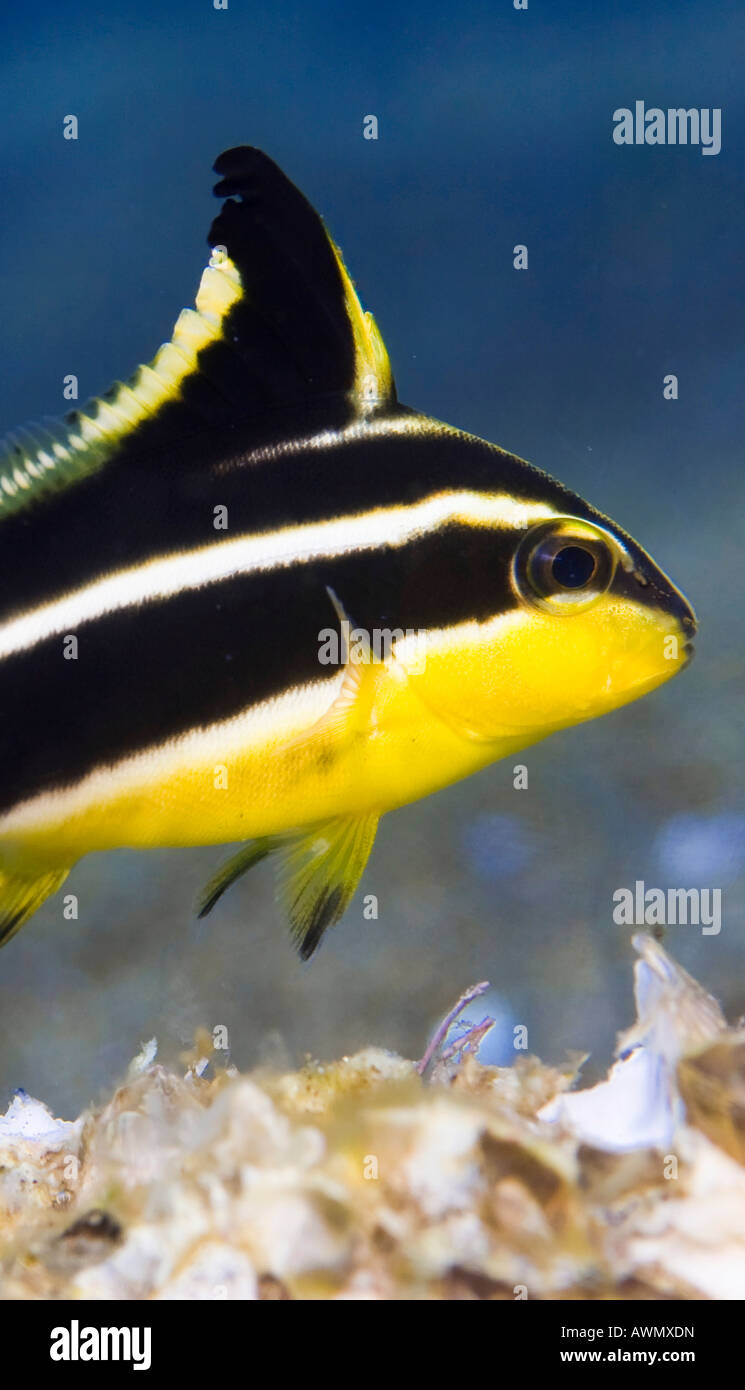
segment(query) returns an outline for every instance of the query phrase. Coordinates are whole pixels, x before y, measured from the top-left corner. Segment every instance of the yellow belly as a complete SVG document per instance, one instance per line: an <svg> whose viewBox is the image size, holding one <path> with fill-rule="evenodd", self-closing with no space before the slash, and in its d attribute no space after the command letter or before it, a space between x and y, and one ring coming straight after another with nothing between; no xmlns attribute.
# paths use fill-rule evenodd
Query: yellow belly
<svg viewBox="0 0 745 1390"><path fill-rule="evenodd" d="M626 653L620 640L602 643L593 629L598 617L573 618L566 636L553 634L549 620L512 610L484 625L472 624L435 635L427 650L426 670L410 674L403 660L363 666L345 700L343 674L304 686L222 724L195 731L108 768L99 768L73 787L44 793L18 806L0 822L0 862L14 859L52 866L69 866L87 852L122 847L144 848L229 843L304 827L327 819L383 812L419 799L566 726L618 707L673 675L674 664L662 659L662 637L669 622L647 617L643 644ZM615 679L617 665L627 674L624 682ZM574 644L567 655L568 637L574 634Z"/></svg>
<svg viewBox="0 0 745 1390"><path fill-rule="evenodd" d="M370 676L379 697L371 711L373 726L363 731L354 721L327 720L334 707L334 683L320 682L224 724L196 732L108 768L100 768L74 786L45 793L19 805L0 822L0 945L64 882L68 870L86 853L121 847L144 848L231 843L293 831L328 820L356 822L367 817L367 851L357 867L362 869L380 813L423 795L479 765L467 743L433 719L425 718L405 685L389 684L384 668Z"/></svg>
<svg viewBox="0 0 745 1390"><path fill-rule="evenodd" d="M88 852L125 846L136 848L227 843L298 827L333 816L385 811L423 797L510 750L467 740L431 713L404 683L391 682L384 674L378 676L374 726L364 729L313 728L329 709L329 682L307 693L300 702L294 697L135 757L111 769L99 769L73 788L47 793L19 806L0 826L3 851L67 866Z"/></svg>

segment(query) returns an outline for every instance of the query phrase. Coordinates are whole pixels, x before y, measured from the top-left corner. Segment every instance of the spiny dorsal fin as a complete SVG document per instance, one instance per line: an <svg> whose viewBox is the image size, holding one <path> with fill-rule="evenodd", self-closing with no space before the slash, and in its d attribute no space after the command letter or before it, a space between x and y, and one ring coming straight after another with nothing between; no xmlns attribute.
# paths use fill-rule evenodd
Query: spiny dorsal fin
<svg viewBox="0 0 745 1390"><path fill-rule="evenodd" d="M303 417L312 411L314 423L332 427L396 403L388 356L372 315L363 311L339 252L310 203L265 154L248 146L226 151L214 165L221 178L214 191L228 200L210 229L211 260L203 273L194 309L184 309L177 319L170 341L162 345L152 362L62 419L16 430L0 442L0 519L115 462L125 467L130 457L157 456L198 431L250 422L276 411L276 432L302 427Z"/></svg>
<svg viewBox="0 0 745 1390"><path fill-rule="evenodd" d="M155 417L161 408L178 396L184 377L199 370L198 357L203 349L220 338L225 317L242 292L240 278L233 263L221 252L214 252L202 276L195 309L184 309L177 319L170 342L163 344L150 364L139 366L126 383L116 382L102 397L90 399L83 407L70 412L60 421L48 420L9 433L0 443L0 518L23 508L44 494L62 488L99 470L147 421Z"/></svg>

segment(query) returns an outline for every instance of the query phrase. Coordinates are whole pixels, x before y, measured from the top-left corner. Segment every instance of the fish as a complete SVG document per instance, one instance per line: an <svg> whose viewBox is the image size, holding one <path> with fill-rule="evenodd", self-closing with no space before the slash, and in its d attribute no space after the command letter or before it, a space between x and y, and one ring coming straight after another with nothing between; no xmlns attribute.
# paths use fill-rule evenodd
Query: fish
<svg viewBox="0 0 745 1390"><path fill-rule="evenodd" d="M12 431L0 444L0 934L5 943L64 882L82 855L119 848L241 846L207 884L198 907L203 916L242 875L271 855L277 869L278 900L301 958L307 959L347 909L361 879L383 814L428 796L569 726L604 715L653 690L689 664L697 621L688 600L634 539L582 498L517 455L400 404L384 340L320 215L270 157L252 146L225 151L214 164L221 207L209 230L210 256L196 295L150 363L62 418Z"/></svg>

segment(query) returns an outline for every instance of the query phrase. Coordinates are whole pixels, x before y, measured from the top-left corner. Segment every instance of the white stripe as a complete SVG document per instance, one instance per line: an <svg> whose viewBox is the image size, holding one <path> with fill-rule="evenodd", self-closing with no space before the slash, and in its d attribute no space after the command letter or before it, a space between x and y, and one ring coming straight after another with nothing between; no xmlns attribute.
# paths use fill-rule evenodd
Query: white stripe
<svg viewBox="0 0 745 1390"><path fill-rule="evenodd" d="M546 504L517 501L509 495L466 491L441 493L407 507L382 508L313 524L293 526L259 535L241 537L174 554L114 574L0 626L0 658L25 649L53 635L74 633L80 625L125 607L164 599L239 575L272 570L386 546L401 547L449 520L473 525L522 528L557 514Z"/></svg>
<svg viewBox="0 0 745 1390"><path fill-rule="evenodd" d="M388 438L395 436L449 436L479 443L483 442L451 426L422 415L413 414L396 416L385 415L355 421L341 428L321 430L312 435L284 440L252 450L246 459L241 460L240 467L319 449L325 452L334 447L340 448L351 442L378 437ZM227 462L216 470L218 475L235 471L235 463ZM487 445L490 449L502 452L497 446Z"/></svg>

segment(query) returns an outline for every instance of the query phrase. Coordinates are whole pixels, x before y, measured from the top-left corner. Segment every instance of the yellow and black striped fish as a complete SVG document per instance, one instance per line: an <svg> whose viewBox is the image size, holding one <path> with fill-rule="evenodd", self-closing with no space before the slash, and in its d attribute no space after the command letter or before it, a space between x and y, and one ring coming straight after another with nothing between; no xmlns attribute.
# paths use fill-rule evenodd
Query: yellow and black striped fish
<svg viewBox="0 0 745 1390"><path fill-rule="evenodd" d="M363 873L381 813L416 800L564 727L607 712L657 687L687 662L696 621L687 601L636 542L579 497L516 456L398 404L385 347L317 213L266 154L246 146L220 156L216 194L226 200L209 233L212 254L192 310L184 310L152 363L56 424L19 430L0 445L0 934L6 941L61 884L82 854L106 849L248 842L206 888L202 912L245 870L276 851L284 908L302 957L310 957L326 927L341 917Z"/></svg>

